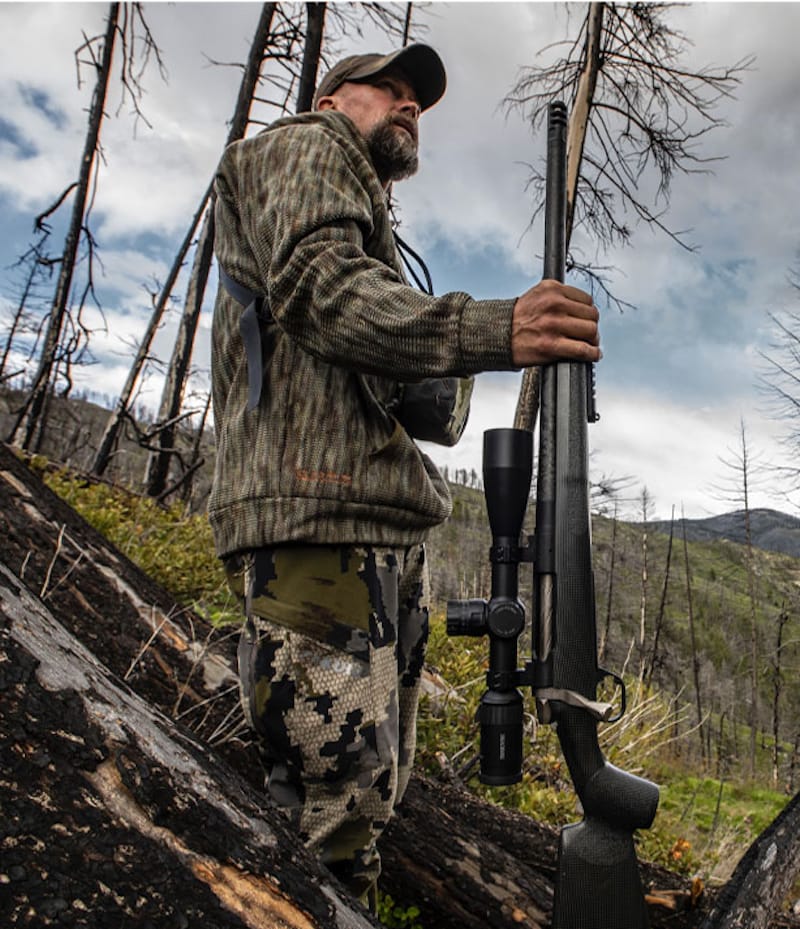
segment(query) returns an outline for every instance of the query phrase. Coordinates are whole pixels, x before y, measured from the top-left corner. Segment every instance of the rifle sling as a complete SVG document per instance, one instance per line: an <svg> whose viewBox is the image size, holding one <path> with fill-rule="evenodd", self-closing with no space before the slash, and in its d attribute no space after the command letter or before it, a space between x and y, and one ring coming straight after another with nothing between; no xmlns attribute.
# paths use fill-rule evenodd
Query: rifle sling
<svg viewBox="0 0 800 929"><path fill-rule="evenodd" d="M248 397L247 410L252 411L257 407L260 400L263 382L261 331L260 323L271 324L274 320L263 295L256 293L235 280L219 264L218 268L220 282L230 296L245 308L239 321L239 329L245 350L248 374ZM433 296L433 287L430 274L423 260L394 232L394 236L399 254L420 290ZM410 264L407 254L414 258L420 266L425 277L426 287L422 283Z"/></svg>
<svg viewBox="0 0 800 929"><path fill-rule="evenodd" d="M609 721L615 707L609 703L591 700L574 691L551 687L536 689L535 694L537 701L558 701L584 710L600 721Z"/></svg>

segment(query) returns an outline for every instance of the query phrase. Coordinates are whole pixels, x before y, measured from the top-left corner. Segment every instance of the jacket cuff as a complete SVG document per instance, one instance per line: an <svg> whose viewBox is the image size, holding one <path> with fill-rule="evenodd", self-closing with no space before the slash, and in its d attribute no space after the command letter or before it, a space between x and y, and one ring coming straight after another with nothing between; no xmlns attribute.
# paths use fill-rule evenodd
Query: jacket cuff
<svg viewBox="0 0 800 929"><path fill-rule="evenodd" d="M501 300L474 300L470 298L464 305L461 316L460 337L460 346L464 370L475 372L490 370L516 370L512 361L511 342L512 318L515 299Z"/></svg>

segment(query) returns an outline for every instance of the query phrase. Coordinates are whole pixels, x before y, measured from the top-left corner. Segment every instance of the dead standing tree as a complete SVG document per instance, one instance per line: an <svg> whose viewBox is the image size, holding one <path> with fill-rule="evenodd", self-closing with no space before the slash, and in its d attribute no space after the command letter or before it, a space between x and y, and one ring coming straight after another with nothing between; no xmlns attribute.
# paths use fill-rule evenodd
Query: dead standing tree
<svg viewBox="0 0 800 929"><path fill-rule="evenodd" d="M22 277L15 300L16 305L11 313L0 363L0 384L24 373L27 363L12 371L12 362L19 364L15 356L15 343L37 328L31 312L31 304L40 302L42 298L39 288L40 281L46 268L52 265L44 250L45 235L44 239L33 243L14 266L22 271ZM39 343L37 338L30 350L27 362L34 356Z"/></svg>
<svg viewBox="0 0 800 929"><path fill-rule="evenodd" d="M690 636L697 722L697 728L701 750L701 755L704 768L706 763L706 743L704 731L704 721L700 681L700 670L695 623L695 618L692 585L692 579L686 530L686 521L682 506L681 518L684 555L688 624Z"/></svg>
<svg viewBox="0 0 800 929"><path fill-rule="evenodd" d="M646 485L642 490L640 499L641 505L642 526L641 547L641 568L639 634L637 646L639 654L639 667L638 676L640 685L644 682L646 661L645 657L648 583L649 576L648 545L648 523L653 502Z"/></svg>
<svg viewBox="0 0 800 929"><path fill-rule="evenodd" d="M658 613L655 621L652 647L649 660L646 669L644 679L648 685L652 682L653 675L660 662L659 649L659 644L664 625L667 597L669 584L674 534L674 504L671 513L664 579Z"/></svg>
<svg viewBox="0 0 800 929"><path fill-rule="evenodd" d="M312 109L313 99L320 63L327 3L316 2L307 4L307 19L306 38L301 71L296 109L298 113L307 112Z"/></svg>
<svg viewBox="0 0 800 929"><path fill-rule="evenodd" d="M69 388L69 370L71 359L89 337L81 322L81 311L88 296L94 296L93 259L96 244L89 228L88 220L97 183L97 162L100 151L100 136L111 77L114 51L117 44L122 46L120 73L124 99L132 99L136 118L144 118L138 102L141 95L140 77L152 53L162 68L160 54L144 18L141 5L112 3L109 7L104 35L85 40L76 53L80 81L81 54L89 54L90 64L97 76L91 103L78 180L69 185L53 205L37 217L36 226L47 233L47 220L72 193L72 212L61 255L58 261L60 267L54 296L37 369L28 398L19 414L10 438L27 450L35 449L43 430L46 418L47 399L54 388L59 372L67 378L67 393ZM72 290L82 242L88 251L87 282L76 307L72 305ZM142 48L143 65L138 71L134 68L137 40ZM69 327L73 336L64 336Z"/></svg>
<svg viewBox="0 0 800 929"><path fill-rule="evenodd" d="M176 454L175 439L188 376L195 336L213 259L213 219L215 195L211 188L197 246L180 327L168 369L158 415L156 441L149 457L145 481L148 495L163 498L176 488L167 484L171 460ZM295 43L304 31L305 36L304 49L298 82L296 112L310 110L320 62L326 10L326 3L308 3L306 7L305 29L280 29L280 54L272 56L292 63ZM275 40L272 30L272 23L278 4L265 4L262 13L243 78L226 146L244 137L268 45ZM281 105L282 114L287 112L288 92Z"/></svg>
<svg viewBox="0 0 800 929"><path fill-rule="evenodd" d="M195 235L197 227L205 211L211 191L209 187L204 195L170 269L166 280L160 292L153 297L153 310L142 338L136 351L124 385L114 409L109 416L90 471L97 476L103 476L113 457L121 431L128 417L134 402L135 390L150 355L151 346Z"/></svg>
<svg viewBox="0 0 800 929"><path fill-rule="evenodd" d="M213 259L215 195L212 184L207 190L203 220L199 234L178 334L167 371L153 438L153 446L148 459L145 481L148 495L161 498L175 488L167 487L171 461L176 453L175 443L197 328ZM284 33L277 41L272 32L277 3L263 5L240 85L225 147L244 137L264 62L270 56L270 45L277 45L275 58L290 56L294 39L290 36L288 49L283 44Z"/></svg>
<svg viewBox="0 0 800 929"><path fill-rule="evenodd" d="M750 700L749 711L749 775L754 778L756 771L756 737L759 721L759 643L758 614L759 610L754 553L751 525L751 495L763 473L764 466L753 453L747 439L745 423L742 418L740 425L738 449L730 451L729 458L719 458L730 474L726 482L715 488L720 499L739 507L743 519L745 540L745 566L748 586L749 662Z"/></svg>
<svg viewBox="0 0 800 929"><path fill-rule="evenodd" d="M778 790L780 778L780 707L784 681L784 675L782 664L784 645L783 639L784 629L790 618L784 602L777 618L776 645L772 663L773 687L773 707L772 732L773 736L772 773L773 788Z"/></svg>
<svg viewBox="0 0 800 929"><path fill-rule="evenodd" d="M566 50L553 64L527 68L505 102L507 110L520 109L536 131L541 127L550 101L563 98L570 106L567 149L567 247L575 230L581 227L602 249L631 240L632 230L622 217L629 211L685 248L690 247L681 233L670 229L664 221L674 174L707 171L712 158L698 156L696 146L708 132L724 123L714 114L720 99L731 96L752 59L744 59L729 67L692 70L683 64L689 40L665 21L670 4L640 3L635 4L589 3L578 37L558 44ZM534 429L538 409L538 372L536 368L525 371L514 422L516 428ZM568 268L584 272L610 296L600 276L587 264L577 260L574 249L568 253ZM532 166L530 182L538 204L533 218L543 209L544 174ZM653 168L657 179L655 197L648 200L644 182L651 182Z"/></svg>
<svg viewBox="0 0 800 929"><path fill-rule="evenodd" d="M615 579L615 572L617 552L618 502L615 502L612 520L612 532L610 550L610 562L608 572L608 584L606 602L605 620L598 650L598 660L603 661L608 644L613 608L613 600Z"/></svg>
<svg viewBox="0 0 800 929"><path fill-rule="evenodd" d="M189 292L187 296L179 340L173 352L168 381L170 388L163 391L159 421L153 429L138 438L146 447L155 438L148 467L152 487L157 496L164 492L171 458L175 455L174 442L197 324L206 284L200 287L199 275L204 272L207 280L209 251L213 236L210 217L213 186L213 179L207 186L174 259L168 275L156 298L147 328L136 352L124 386L114 410L109 418L92 467L93 474L103 475L113 457L123 426L132 419L130 412L135 400L135 390L151 358L151 347L200 226L203 221ZM288 103L295 80L292 70L299 28L283 15L279 4L269 3L262 6L246 64L238 65L243 72L227 139L228 143L244 137L248 124L260 122L251 118L252 103L258 102L282 114L288 111ZM275 99L266 99L259 96L263 82L279 92ZM276 71L265 78L262 74L267 62L276 65Z"/></svg>
<svg viewBox="0 0 800 929"><path fill-rule="evenodd" d="M90 108L88 127L82 155L78 180L67 189L75 191L71 218L64 244L58 280L38 366L29 395L10 437L26 450L35 449L44 424L46 400L57 363L63 328L68 311L73 277L82 235L93 170L98 151L99 139L111 73L111 67L119 14L119 3L112 3L109 9L105 33L102 39L99 58L95 54L92 40L87 40L76 54L76 58L84 48L91 53L97 70L97 79ZM37 218L37 225L43 222L49 211ZM64 198L63 193L55 206L60 205Z"/></svg>

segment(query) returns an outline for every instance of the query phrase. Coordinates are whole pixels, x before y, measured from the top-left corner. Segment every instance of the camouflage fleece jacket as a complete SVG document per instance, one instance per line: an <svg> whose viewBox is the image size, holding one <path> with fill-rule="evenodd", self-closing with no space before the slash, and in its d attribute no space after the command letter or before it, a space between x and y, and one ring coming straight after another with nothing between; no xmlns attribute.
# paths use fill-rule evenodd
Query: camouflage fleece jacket
<svg viewBox="0 0 800 929"><path fill-rule="evenodd" d="M510 336L513 300L479 301L459 292L432 298L406 285L395 248L386 199L363 140L347 116L329 111L282 119L255 137L234 144L224 153L216 178L216 254L221 265L237 282L265 296L275 323L262 326L263 387L258 408L248 413L246 358L238 328L243 307L220 287L215 306L212 334L212 390L217 446L216 471L208 509L218 554L289 542L406 545L422 541L428 529L446 519L450 511L449 492L437 469L384 407L397 393L397 384L429 377L511 369Z"/></svg>

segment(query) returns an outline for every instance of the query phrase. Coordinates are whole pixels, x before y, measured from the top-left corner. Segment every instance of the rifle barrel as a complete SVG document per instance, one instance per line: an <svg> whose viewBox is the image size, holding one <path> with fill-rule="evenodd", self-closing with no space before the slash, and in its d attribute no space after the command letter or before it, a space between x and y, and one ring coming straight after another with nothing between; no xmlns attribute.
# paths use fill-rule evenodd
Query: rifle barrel
<svg viewBox="0 0 800 929"><path fill-rule="evenodd" d="M563 282L565 275L566 253L566 217L567 213L566 180L567 109L563 102L555 102L550 105L548 115L547 162L545 216L545 241L544 278Z"/></svg>

